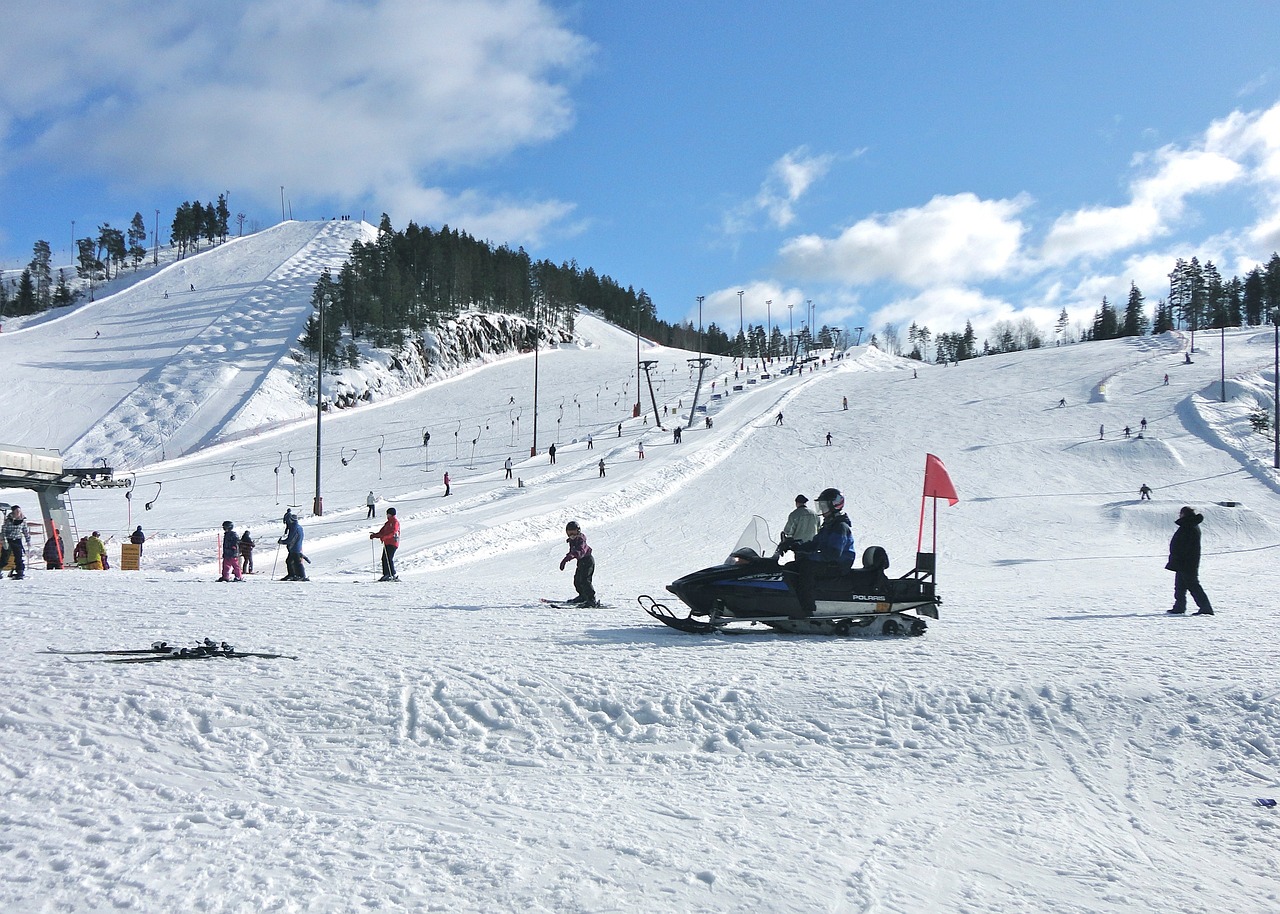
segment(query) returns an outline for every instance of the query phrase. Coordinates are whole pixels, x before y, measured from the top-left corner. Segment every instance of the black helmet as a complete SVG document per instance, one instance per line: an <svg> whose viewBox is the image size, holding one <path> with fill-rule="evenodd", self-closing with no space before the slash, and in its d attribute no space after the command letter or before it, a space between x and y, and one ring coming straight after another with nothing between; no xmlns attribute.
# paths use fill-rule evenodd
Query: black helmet
<svg viewBox="0 0 1280 914"><path fill-rule="evenodd" d="M569 521L566 525L566 532L578 532L580 529L578 522L574 521Z"/></svg>
<svg viewBox="0 0 1280 914"><path fill-rule="evenodd" d="M386 510L386 514L390 516L394 516L398 513L394 507L388 507Z"/></svg>
<svg viewBox="0 0 1280 914"><path fill-rule="evenodd" d="M825 514L833 511L838 512L843 510L845 500L840 491L834 488L826 488L817 496L816 503L820 513Z"/></svg>
<svg viewBox="0 0 1280 914"><path fill-rule="evenodd" d="M227 529L228 530L233 528L233 523L229 520L225 520L222 524L223 529Z"/></svg>

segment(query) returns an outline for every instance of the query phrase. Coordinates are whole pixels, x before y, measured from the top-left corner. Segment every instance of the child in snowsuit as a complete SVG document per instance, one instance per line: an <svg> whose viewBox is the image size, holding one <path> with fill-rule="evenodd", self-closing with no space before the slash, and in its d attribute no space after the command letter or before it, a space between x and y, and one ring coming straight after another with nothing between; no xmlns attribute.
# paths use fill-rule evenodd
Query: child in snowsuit
<svg viewBox="0 0 1280 914"><path fill-rule="evenodd" d="M576 560L577 565L574 577L574 585L578 596L567 603L588 607L593 607L598 605L593 584L593 579L595 564L591 548L588 544L576 521L570 521L566 526L568 552L559 564L562 572L569 561Z"/></svg>
<svg viewBox="0 0 1280 914"><path fill-rule="evenodd" d="M234 532L232 521L223 521L222 527L223 531L221 551L221 572L219 580L227 583L232 579L228 576L234 574L234 580L241 583L243 579L240 563L240 543L238 535Z"/></svg>
<svg viewBox="0 0 1280 914"><path fill-rule="evenodd" d="M383 573L380 582L399 582L394 565L394 556L399 544L400 536L400 524L397 517L397 511L393 506L386 509L386 520L378 531L369 535L370 540L377 539L383 543L382 566Z"/></svg>
<svg viewBox="0 0 1280 914"><path fill-rule="evenodd" d="M240 537L240 551L242 570L244 574L248 574L253 573L253 560L252 556L255 543L251 537L250 532L247 528Z"/></svg>

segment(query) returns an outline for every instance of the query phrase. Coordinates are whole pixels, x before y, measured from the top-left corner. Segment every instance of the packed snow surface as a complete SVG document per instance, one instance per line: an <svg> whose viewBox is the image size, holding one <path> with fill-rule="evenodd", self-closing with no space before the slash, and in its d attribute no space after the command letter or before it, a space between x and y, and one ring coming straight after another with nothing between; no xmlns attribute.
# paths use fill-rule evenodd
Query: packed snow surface
<svg viewBox="0 0 1280 914"><path fill-rule="evenodd" d="M657 428L646 384L634 419L636 337L584 314L577 343L537 354L537 456L533 456L535 356L518 354L394 400L324 417L320 516L314 518L316 426L308 420L210 447L254 386L264 390L310 305L295 264L331 226L292 224L218 250L218 283L153 279L135 286L126 316L107 299L46 327L0 337L9 370L8 444L65 448L87 460L138 435L134 488L76 490L76 523L118 544L140 523L148 534L141 572L43 571L0 583L0 909L7 911L662 911L1269 912L1279 909L1280 811L1255 801L1280 796L1276 596L1280 514L1271 440L1250 430L1248 413L1272 407L1271 330L1226 333L1226 385L1219 380L1220 336L1176 334L981 358L948 368L902 361L864 347L795 377L716 359L702 384L700 411L677 445L668 429L688 417L697 381L684 353L643 342L665 428ZM913 566L926 453L941 457L962 501L936 506L940 617L923 637L850 639L759 634L694 636L661 626L637 608L640 593L677 605L664 586L684 573L723 561L753 514L778 532L796 494L842 488L859 546L884 545L897 575ZM1204 512L1202 578L1218 615L1168 617L1173 578L1162 566L1181 505ZM299 658L120 663L44 652L191 643L204 637ZM572 596L562 528L576 518L594 550L602 609L556 610L538 599ZM254 531L256 570L243 584L214 583L221 521ZM292 504L304 522L311 583L281 583L280 516ZM202 302L206 329L173 337L157 311L191 284L227 286ZM391 505L403 521L399 584L380 584L369 537ZM148 327L126 350L93 338L96 327ZM181 439L186 456L160 461L153 444ZM932 543L934 504L924 504L924 549ZM33 513L32 492L5 493Z"/></svg>

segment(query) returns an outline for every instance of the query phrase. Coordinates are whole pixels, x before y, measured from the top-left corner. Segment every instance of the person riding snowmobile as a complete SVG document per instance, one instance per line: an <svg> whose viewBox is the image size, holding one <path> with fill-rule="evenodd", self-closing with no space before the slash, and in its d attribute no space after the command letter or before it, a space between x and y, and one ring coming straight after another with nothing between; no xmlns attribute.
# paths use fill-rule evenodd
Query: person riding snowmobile
<svg viewBox="0 0 1280 914"><path fill-rule="evenodd" d="M781 545L795 554L795 586L799 607L799 618L810 618L816 610L815 589L817 582L842 576L850 570L856 557L850 519L843 511L845 499L838 489L828 488L819 493L815 503L818 511L824 519L815 537L805 544L791 539Z"/></svg>

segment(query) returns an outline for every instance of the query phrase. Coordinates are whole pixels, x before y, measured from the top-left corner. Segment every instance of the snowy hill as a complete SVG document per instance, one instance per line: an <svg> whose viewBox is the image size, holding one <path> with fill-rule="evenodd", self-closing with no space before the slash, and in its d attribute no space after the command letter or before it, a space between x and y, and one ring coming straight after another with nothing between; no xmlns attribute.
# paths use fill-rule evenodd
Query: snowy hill
<svg viewBox="0 0 1280 914"><path fill-rule="evenodd" d="M636 338L584 315L577 343L539 352L537 455L532 457L534 356L510 357L415 393L325 418L321 465L324 515L313 518L315 423L303 421L144 466L133 489L76 491L76 519L120 541L139 523L149 532L141 572L42 572L0 584L0 778L4 791L0 910L593 911L1275 911L1280 819L1253 800L1280 795L1274 600L1280 505L1269 440L1248 430L1248 410L1271 402L1270 329L1227 333L1228 403L1219 401L1217 336L1199 336L1193 363L1179 334L990 357L947 368L907 363L868 349L798 377L769 377L718 359L702 388L711 427L700 412L678 445L646 409L634 419ZM775 635L688 636L656 624L634 604L684 573L722 560L754 513L777 533L796 494L843 488L859 546L884 544L899 574L915 551L925 453L944 459L962 502L938 508L941 617L922 638L856 640ZM166 412L184 365L203 378L226 356L238 392L183 407L192 449L233 412L265 365L189 329L123 355L97 349L129 322L122 311L95 342L91 310L53 336L18 348L50 385L22 388L34 442L79 442ZM1172 619L1164 551L1182 503L1205 513L1203 580L1219 615ZM134 647L211 637L300 659L79 665L41 650ZM571 595L570 570L558 571L566 520L580 520L597 558L596 586L608 609L553 611L537 599ZM696 381L684 353L646 344L659 408L688 414ZM216 533L224 518L257 537L256 573L243 584L215 584ZM372 532L390 504L404 522L399 585L377 585ZM280 515L292 504L303 518L311 584L281 583ZM76 377L101 375L115 396L82 387L75 409L58 406ZM380 497L376 520L365 517L368 491Z"/></svg>
<svg viewBox="0 0 1280 914"><path fill-rule="evenodd" d="M115 294L56 319L0 335L0 357L14 367L9 376L13 403L7 443L61 449L71 465L86 465L103 456L116 466L133 466L199 448L236 416L295 342L312 311L309 297L323 269L338 270L354 241L373 238L373 228L363 223L339 222L289 222L188 257Z"/></svg>

